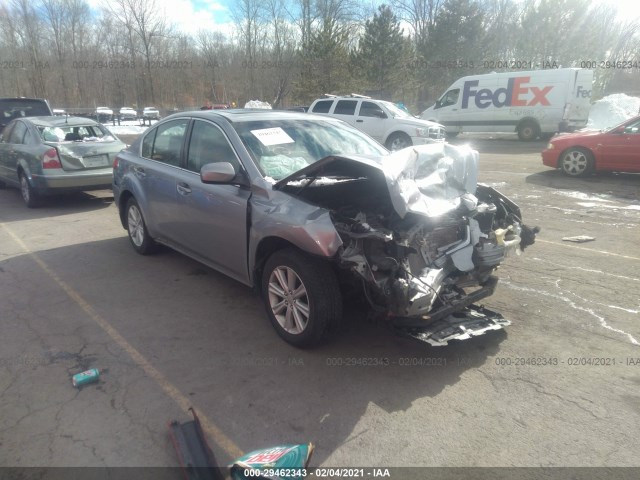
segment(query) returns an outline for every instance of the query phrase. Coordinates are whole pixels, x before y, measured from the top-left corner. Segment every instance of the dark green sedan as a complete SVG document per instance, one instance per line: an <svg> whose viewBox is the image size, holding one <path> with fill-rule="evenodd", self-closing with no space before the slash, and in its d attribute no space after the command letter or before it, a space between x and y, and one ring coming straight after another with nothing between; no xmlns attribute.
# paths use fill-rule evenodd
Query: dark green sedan
<svg viewBox="0 0 640 480"><path fill-rule="evenodd" d="M90 119L75 117L46 116L21 118L11 121L4 130L0 142L0 183L19 188L25 204L31 208L39 206L46 195L71 192L112 188L112 164L116 154L126 146L104 126Z"/></svg>

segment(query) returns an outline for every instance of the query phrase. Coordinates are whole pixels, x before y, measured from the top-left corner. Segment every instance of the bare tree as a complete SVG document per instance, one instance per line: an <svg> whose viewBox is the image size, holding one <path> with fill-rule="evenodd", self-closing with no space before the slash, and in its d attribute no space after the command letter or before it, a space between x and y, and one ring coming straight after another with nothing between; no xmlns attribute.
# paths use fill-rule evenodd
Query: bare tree
<svg viewBox="0 0 640 480"><path fill-rule="evenodd" d="M393 0L392 5L395 10L399 12L399 16L407 21L412 28L415 43L418 48L426 45L429 35L435 24L436 18L440 8L444 2L443 0Z"/></svg>
<svg viewBox="0 0 640 480"><path fill-rule="evenodd" d="M67 10L67 3L63 0L41 0L42 4L43 16L52 35L49 37L52 39L56 58L56 62L55 69L61 82L62 88L62 95L65 107L70 105L66 60L67 54L67 40L66 36L69 13Z"/></svg>
<svg viewBox="0 0 640 480"><path fill-rule="evenodd" d="M111 11L127 30L130 37L130 47L133 51L135 47L134 36L140 41L141 45L144 64L144 72L142 86L146 99L150 99L155 104L153 61L154 46L157 38L170 34L170 28L167 23L166 18L155 0L114 0L110 7Z"/></svg>
<svg viewBox="0 0 640 480"><path fill-rule="evenodd" d="M235 4L236 6L232 13L234 20L238 26L240 33L240 43L244 52L244 61L246 76L246 92L249 98L254 98L257 92L256 83L256 71L258 68L258 51L259 45L264 38L264 7L261 0L240 0Z"/></svg>
<svg viewBox="0 0 640 480"><path fill-rule="evenodd" d="M34 94L39 97L46 97L46 87L44 77L44 71L50 67L49 63L42 58L41 51L41 22L36 10L33 5L29 0L13 0L11 4L15 21L13 25L21 46L27 53L30 68L28 68L30 85Z"/></svg>

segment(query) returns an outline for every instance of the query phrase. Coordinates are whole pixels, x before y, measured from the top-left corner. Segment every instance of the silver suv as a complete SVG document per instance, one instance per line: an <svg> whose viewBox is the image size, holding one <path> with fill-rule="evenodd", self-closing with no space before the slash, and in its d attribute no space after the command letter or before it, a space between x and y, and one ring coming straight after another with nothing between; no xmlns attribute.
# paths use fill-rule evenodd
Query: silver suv
<svg viewBox="0 0 640 480"><path fill-rule="evenodd" d="M340 119L359 129L393 151L402 149L411 146L444 141L445 135L445 127L437 123L417 118L391 102L372 99L368 97L356 95L348 96L333 96L315 100L310 107L309 112L318 114L327 115Z"/></svg>

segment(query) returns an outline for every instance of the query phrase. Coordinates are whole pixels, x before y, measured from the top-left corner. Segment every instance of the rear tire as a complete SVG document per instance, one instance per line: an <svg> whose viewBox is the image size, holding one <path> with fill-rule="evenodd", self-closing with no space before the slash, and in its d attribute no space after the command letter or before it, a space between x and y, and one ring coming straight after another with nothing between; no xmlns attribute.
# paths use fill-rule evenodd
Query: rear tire
<svg viewBox="0 0 640 480"><path fill-rule="evenodd" d="M593 155L589 150L578 147L571 147L561 154L558 167L567 175L574 177L583 177L592 173L595 167L595 163Z"/></svg>
<svg viewBox="0 0 640 480"><path fill-rule="evenodd" d="M23 200L25 204L28 208L35 208L41 205L41 199L37 191L33 188L28 179L26 174L22 170L19 174L20 188L21 195Z"/></svg>
<svg viewBox="0 0 640 480"><path fill-rule="evenodd" d="M129 239L135 251L142 255L147 255L153 253L156 248L156 244L149 234L142 213L138 204L134 197L131 197L127 202L125 215L127 228Z"/></svg>
<svg viewBox="0 0 640 480"><path fill-rule="evenodd" d="M540 129L538 125L532 121L525 121L519 125L517 130L518 136L521 141L532 141L536 139L540 134Z"/></svg>
<svg viewBox="0 0 640 480"><path fill-rule="evenodd" d="M325 342L342 317L342 300L337 277L326 261L308 256L293 248L286 248L271 255L265 264L262 275L262 295L268 317L280 337L290 344L297 347L309 347Z"/></svg>

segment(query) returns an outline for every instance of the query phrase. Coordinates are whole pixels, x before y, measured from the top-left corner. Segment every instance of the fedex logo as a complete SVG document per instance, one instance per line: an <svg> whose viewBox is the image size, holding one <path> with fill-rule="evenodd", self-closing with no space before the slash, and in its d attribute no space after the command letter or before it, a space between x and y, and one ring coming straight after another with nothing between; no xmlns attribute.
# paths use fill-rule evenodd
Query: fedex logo
<svg viewBox="0 0 640 480"><path fill-rule="evenodd" d="M479 85L479 80L466 81L463 88L462 109L468 108L470 98L474 96L475 104L478 108L483 109L489 107L492 103L495 107L514 106L528 107L538 105L549 106L550 102L545 96L551 91L554 86L547 86L542 88L531 86L524 86L530 81L530 77L514 77L509 79L506 88L498 88L494 91L487 89L478 90L474 88ZM527 100L529 91L533 96L528 102Z"/></svg>

